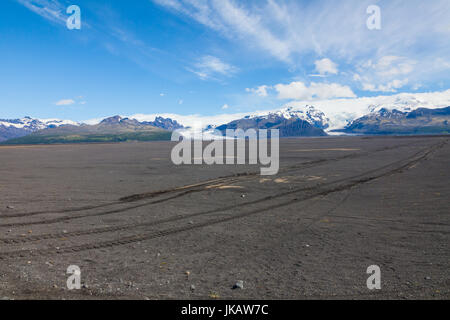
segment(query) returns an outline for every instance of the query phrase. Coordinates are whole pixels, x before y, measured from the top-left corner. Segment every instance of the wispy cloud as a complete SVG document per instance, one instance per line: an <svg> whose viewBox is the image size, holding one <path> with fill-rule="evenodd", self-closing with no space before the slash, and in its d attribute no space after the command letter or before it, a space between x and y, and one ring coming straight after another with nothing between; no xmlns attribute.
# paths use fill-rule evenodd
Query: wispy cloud
<svg viewBox="0 0 450 320"><path fill-rule="evenodd" d="M336 83L318 83L312 82L309 86L302 82L295 81L288 84L278 84L274 86L275 89L278 93L278 98L281 99L308 100L319 100L337 98L355 98L356 96L350 87L341 85Z"/></svg>
<svg viewBox="0 0 450 320"><path fill-rule="evenodd" d="M33 12L50 21L56 23L65 25L68 16L65 13L66 8L59 1L53 0L15 0Z"/></svg>
<svg viewBox="0 0 450 320"><path fill-rule="evenodd" d="M76 103L76 101L72 99L64 99L60 100L56 102L55 103L56 106L65 106L72 105Z"/></svg>
<svg viewBox="0 0 450 320"><path fill-rule="evenodd" d="M441 37L450 34L448 26L448 15L450 4L447 0L438 0L427 2L412 0L406 2L394 1L379 1L382 11L383 23L381 32L369 31L366 26L367 15L366 9L374 0L332 2L324 0L319 0L307 5L299 1L287 0L276 1L272 0L239 2L231 0L153 0L154 2L187 16L227 37L240 40L249 45L254 45L283 61L293 61L296 54L313 51L321 55L332 50L339 54L350 54L354 56L373 51L381 52L397 51L417 44L424 37L431 38L433 34L440 34L441 38L427 43L435 47L440 46L449 47Z"/></svg>
<svg viewBox="0 0 450 320"><path fill-rule="evenodd" d="M246 88L246 92L254 93L255 94L262 97L267 97L268 95L268 89L270 89L273 87L266 85L262 85L256 88Z"/></svg>
<svg viewBox="0 0 450 320"><path fill-rule="evenodd" d="M148 60L153 57L155 53L161 53L161 51L149 45L126 27L124 25L122 17L108 6L96 6L97 10L88 11L90 19L87 23L84 18L84 12L90 8L88 5L81 7L82 13L82 23L83 29L89 28L89 33L83 33L83 40L98 41L105 50L114 55L122 55L143 67L148 67ZM57 0L15 0L31 11L51 22L66 27L66 23L69 16L66 11L70 3Z"/></svg>
<svg viewBox="0 0 450 320"><path fill-rule="evenodd" d="M317 60L315 62L315 66L317 73L318 71L320 75L333 74L337 74L338 72L338 65L329 59L327 58L323 58L325 59Z"/></svg>
<svg viewBox="0 0 450 320"><path fill-rule="evenodd" d="M57 106L68 106L76 104L80 105L84 105L88 103L87 102L84 98L83 96L78 96L77 98L71 99L73 98L62 99L54 103Z"/></svg>
<svg viewBox="0 0 450 320"><path fill-rule="evenodd" d="M406 75L412 85L421 81L425 78L436 81L436 74L440 74L441 78L445 76L434 61L445 61L450 54L450 29L448 19L450 8L450 1L444 0L425 1L420 0L398 1L379 0L375 2L381 9L382 21L381 30L369 30L366 25L368 15L366 11L367 7L373 4L374 0L349 1L336 1L318 0L313 2L290 0L252 0L246 1L224 0L151 0L175 13L189 18L206 27L250 52L272 57L288 65L290 70L311 70L315 67L317 73L308 76L323 78L330 75L346 78L348 84L355 72L370 79L363 83L370 83L379 88L383 86L394 88L399 85L399 81L406 83ZM356 68L370 60L375 61L372 67L361 72ZM355 84L363 91L364 84L357 81ZM320 59L316 59L311 62L311 57L328 57Z"/></svg>
<svg viewBox="0 0 450 320"><path fill-rule="evenodd" d="M207 55L199 59L193 66L188 68L188 70L194 73L198 76L203 80L210 79L215 79L219 76L224 76L229 77L238 72L238 68L224 62L220 59L213 56Z"/></svg>

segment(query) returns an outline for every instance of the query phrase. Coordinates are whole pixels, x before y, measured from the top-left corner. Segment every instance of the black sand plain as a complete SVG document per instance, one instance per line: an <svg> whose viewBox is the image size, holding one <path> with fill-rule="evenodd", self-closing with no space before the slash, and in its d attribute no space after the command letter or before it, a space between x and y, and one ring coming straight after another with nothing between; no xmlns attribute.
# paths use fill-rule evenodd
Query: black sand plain
<svg viewBox="0 0 450 320"><path fill-rule="evenodd" d="M277 176L259 176L259 165L206 165L174 166L170 160L171 142L29 146L0 146L0 299L450 299L450 293L450 140L445 137L341 137L281 139L280 170ZM70 291L66 287L68 265L79 265L83 289ZM382 289L371 291L366 286L369 265L380 265ZM231 289L238 280L244 281L244 289Z"/></svg>

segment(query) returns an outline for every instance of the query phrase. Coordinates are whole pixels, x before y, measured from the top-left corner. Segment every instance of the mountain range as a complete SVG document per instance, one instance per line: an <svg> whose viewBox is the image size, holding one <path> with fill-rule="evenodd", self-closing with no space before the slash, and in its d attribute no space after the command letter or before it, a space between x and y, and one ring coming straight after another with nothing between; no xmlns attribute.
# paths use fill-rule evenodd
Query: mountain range
<svg viewBox="0 0 450 320"><path fill-rule="evenodd" d="M78 123L73 121L67 120L49 119L45 120L33 119L30 117L25 117L20 119L14 119L10 120L0 119L0 142L8 140L14 138L25 136L37 131L49 128L53 128L58 127L64 125L79 125Z"/></svg>
<svg viewBox="0 0 450 320"><path fill-rule="evenodd" d="M147 123L143 123L133 119L116 116L102 120L100 123L92 125L86 124L62 124L58 126L51 125L35 131L29 134L4 141L3 144L41 144L64 143L88 143L136 141L170 140L171 135L171 131L163 129ZM166 121L172 125L171 121Z"/></svg>
<svg viewBox="0 0 450 320"><path fill-rule="evenodd" d="M393 110L382 108L355 120L344 128L340 130L334 130L334 132L340 132L356 134L381 134L385 135L392 134L450 134L450 107L445 108L433 109L421 108L407 112L403 112L395 109Z"/></svg>
<svg viewBox="0 0 450 320"><path fill-rule="evenodd" d="M352 118L347 114L346 125L336 129L336 125L341 119L334 117L330 118L325 113L314 106L309 105L297 106L289 106L273 111L257 112L245 115L241 114L228 116L232 121L204 124L202 128L208 131L216 129L224 133L226 129L280 129L280 137L313 136L324 136L330 134L449 134L450 107L440 108L427 108L417 107L421 104L406 103L402 100L395 103L387 105L373 104L363 108L368 111L361 116ZM5 120L0 120L0 142L11 144L53 143L86 142L114 142L134 140L144 141L159 140L169 140L171 131L178 129L190 130L192 119L183 123L183 116L175 116L182 121L157 115L152 120L117 116L106 118L95 124L78 123L73 121L52 119L42 120L26 117L21 119Z"/></svg>
<svg viewBox="0 0 450 320"><path fill-rule="evenodd" d="M312 123L303 119L297 115L289 114L280 113L271 113L265 116L248 116L238 120L233 121L227 124L216 127L216 129L220 131L224 134L227 129L241 129L245 130L252 129L278 129L280 137L311 136L325 136L327 135L323 129L324 125L322 121Z"/></svg>

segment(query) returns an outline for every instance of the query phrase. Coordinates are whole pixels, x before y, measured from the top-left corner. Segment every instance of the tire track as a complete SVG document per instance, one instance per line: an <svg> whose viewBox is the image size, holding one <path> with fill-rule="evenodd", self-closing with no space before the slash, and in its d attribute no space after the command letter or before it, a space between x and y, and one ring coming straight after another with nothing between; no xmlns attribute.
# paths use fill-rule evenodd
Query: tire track
<svg viewBox="0 0 450 320"><path fill-rule="evenodd" d="M43 224L56 223L93 216L100 216L123 212L150 205L157 204L175 199L191 193L203 191L208 187L215 186L218 184L228 183L229 184L251 179L259 176L259 172L252 172L248 173L241 173L209 180L195 184L173 188L141 194L137 194L121 198L117 201L105 204L92 206L87 206L63 210L43 211L39 211L26 213L8 214L2 214L1 218L13 218L28 217L43 214L77 212L101 208L116 205L121 205L125 203L132 203L170 193L185 191L177 195L160 200L154 201L119 209L114 209L97 213L86 214L75 216L68 216L45 220L26 222L8 223L0 224L0 227L18 227ZM330 159L319 159L279 169L279 173L285 173L294 171L300 169L306 169L332 162L339 161L351 158L356 158L373 153L399 148L409 145L405 144L389 147L385 147L368 152L356 153Z"/></svg>
<svg viewBox="0 0 450 320"><path fill-rule="evenodd" d="M335 184L349 179L349 177L324 183L318 185L294 189L284 193L272 195L249 202L229 206L218 209L211 210L184 215L179 215L172 217L149 222L100 228L87 230L82 230L64 233L58 233L39 235L27 237L6 238L0 239L0 243L11 244L25 243L51 239L64 238L79 236L105 233L126 230L138 227L142 227L155 226L161 224L197 217L203 215L235 209L243 206L252 205L271 200L303 191L313 190L319 186L325 186ZM69 220L94 216L99 216L122 212L125 209L119 209L95 214L89 214L72 217L63 217L42 221L7 224L0 225L3 226L13 227L62 222ZM205 189L198 189L196 190L188 190L181 194L168 198L163 199L126 208L126 210L129 210L163 202L177 198L195 192L203 191ZM352 156L348 154L345 158Z"/></svg>
<svg viewBox="0 0 450 320"><path fill-rule="evenodd" d="M243 218L264 212L288 206L292 204L337 192L350 189L356 186L390 175L401 172L424 159L433 152L445 145L447 141L444 141L426 150L422 150L407 159L403 159L349 178L343 179L309 188L310 191L298 198L293 199L280 203L268 206L262 209L257 209L225 217L213 219L191 225L174 227L159 231L144 234L140 234L124 237L114 240L100 242L89 244L85 244L57 249L20 250L0 253L0 260L3 260L18 257L25 257L39 255L74 253L88 250L106 248L159 238L166 236L219 224L224 223ZM258 203L282 196L291 195L299 192L299 190L293 190L284 194L273 196L269 196L252 203ZM216 210L210 211L215 213L228 210L225 208L221 208ZM338 184L337 186L327 188L323 188L324 186ZM195 213L198 215L206 213ZM247 203L240 206L249 204Z"/></svg>

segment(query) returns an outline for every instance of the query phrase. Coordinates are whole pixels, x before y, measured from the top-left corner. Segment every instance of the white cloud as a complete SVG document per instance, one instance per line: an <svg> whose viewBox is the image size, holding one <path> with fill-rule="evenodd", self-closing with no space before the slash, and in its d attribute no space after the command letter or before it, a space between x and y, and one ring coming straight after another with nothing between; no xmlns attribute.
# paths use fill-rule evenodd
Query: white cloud
<svg viewBox="0 0 450 320"><path fill-rule="evenodd" d="M248 92L256 94L259 96L263 97L267 97L268 95L268 94L267 90L273 88L271 87L266 85L262 85L255 88L246 88L246 92Z"/></svg>
<svg viewBox="0 0 450 320"><path fill-rule="evenodd" d="M221 109L224 110L229 109L229 105L228 104L224 104Z"/></svg>
<svg viewBox="0 0 450 320"><path fill-rule="evenodd" d="M338 65L329 59L327 58L326 58L319 60L315 61L315 63L316 71L319 72L320 75L333 74L337 74L338 72Z"/></svg>
<svg viewBox="0 0 450 320"><path fill-rule="evenodd" d="M68 17L65 13L66 8L60 3L56 0L16 0L16 1L35 13L46 19L55 23L62 24L66 24L67 17Z"/></svg>
<svg viewBox="0 0 450 320"><path fill-rule="evenodd" d="M391 55L387 56L384 56L375 61L369 60L356 67L358 74L353 74L353 80L362 84L362 90L374 92L395 92L399 89L402 88L411 82L409 77L416 67L417 61L403 57ZM418 81L417 76L413 81L413 83ZM408 78L398 79L407 76L408 74Z"/></svg>
<svg viewBox="0 0 450 320"><path fill-rule="evenodd" d="M181 98L178 102L179 105L182 105L184 102Z"/></svg>
<svg viewBox="0 0 450 320"><path fill-rule="evenodd" d="M237 72L238 68L224 62L218 58L213 56L208 55L199 59L199 61L195 63L193 69L189 68L187 69L194 73L204 80L217 77L217 75L222 76L230 76Z"/></svg>
<svg viewBox="0 0 450 320"><path fill-rule="evenodd" d="M314 101L313 106L319 110L325 113L326 117L330 119L330 130L344 127L350 121L365 115L375 108L380 108L382 107L390 109L394 108L401 109L409 108L411 110L422 107L434 109L450 106L450 89L445 91L422 93L403 93L386 96L355 98L327 99ZM154 121L157 116L174 119L185 126L194 126L200 124L204 127L208 125L222 125L249 115L265 115L269 112L275 112L280 110L280 108L275 109L255 111L250 113L221 114L213 116L204 116L196 114L190 115L168 114L144 114L124 115L122 116L136 119L140 121ZM283 107L303 108L308 105L311 105L311 101L307 100L288 101ZM93 124L99 123L103 118L84 121L84 123Z"/></svg>
<svg viewBox="0 0 450 320"><path fill-rule="evenodd" d="M65 106L72 105L76 103L75 100L71 99L64 99L57 101L55 104L55 105L60 106Z"/></svg>
<svg viewBox="0 0 450 320"><path fill-rule="evenodd" d="M375 69L375 72L379 75L383 77L392 76L405 75L410 73L414 70L414 66L418 63L415 61L404 57L392 56L385 56L381 57L375 65L373 65L373 69Z"/></svg>
<svg viewBox="0 0 450 320"><path fill-rule="evenodd" d="M298 81L295 81L288 84L278 84L274 86L275 89L278 93L278 99L311 100L327 99L336 98L352 98L356 97L356 96L350 87L341 85L336 83L318 83L312 82L309 87L302 82Z"/></svg>
<svg viewBox="0 0 450 320"><path fill-rule="evenodd" d="M368 54L376 57L388 54L402 55L406 52L413 51L420 56L435 56L447 52L450 46L448 39L449 32L448 15L450 4L449 0L437 0L425 2L421 0L411 0L403 2L393 1L384 1L382 7L383 24L381 30L374 32L366 27L367 14L366 9L374 0L350 1L336 1L318 0L307 4L293 0L238 1L232 0L152 0L156 3L188 17L222 35L258 52L262 51L282 61L297 64L303 63L300 55L314 52L320 55L331 54L341 57L363 57Z"/></svg>
<svg viewBox="0 0 450 320"><path fill-rule="evenodd" d="M375 92L394 92L408 84L409 80L407 79L403 79L405 80L393 80L384 85L382 84L376 86L372 84L368 83L364 83L363 86L363 90Z"/></svg>

